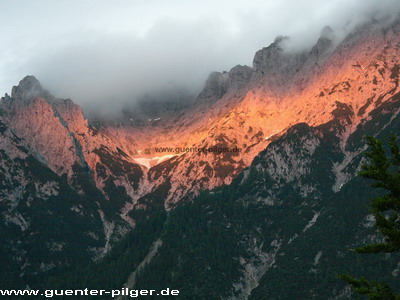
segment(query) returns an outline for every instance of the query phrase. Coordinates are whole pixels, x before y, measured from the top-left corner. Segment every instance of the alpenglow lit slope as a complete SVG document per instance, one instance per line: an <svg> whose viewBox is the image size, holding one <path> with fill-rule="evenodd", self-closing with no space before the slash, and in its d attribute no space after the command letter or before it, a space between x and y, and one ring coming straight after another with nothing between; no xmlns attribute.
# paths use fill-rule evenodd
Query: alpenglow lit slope
<svg viewBox="0 0 400 300"><path fill-rule="evenodd" d="M26 77L0 103L2 136L0 141L1 215L2 256L8 267L0 273L4 283L13 287L42 287L47 284L59 288L121 288L124 284L131 288L176 288L181 290L181 299L274 299L345 299L351 295L344 283L336 280L336 274L354 269L363 274L386 277L388 281L397 279L399 257L372 257L374 265L385 264L392 274L381 273L363 258L355 258L346 249L379 237L370 225L366 204L371 191L356 175L366 148L363 136L367 134L382 137L399 130L400 20L388 25L373 21L357 28L338 44L329 29L324 29L320 38L311 50L298 53L285 51L286 38L277 38L274 43L255 54L253 67L237 66L228 72L211 74L203 90L192 104L159 115L146 122L122 121L118 127L111 122L86 120L81 109L70 100L58 99L45 90L33 76ZM238 148L242 151L219 154L199 152L177 153L172 151L156 152L158 148ZM143 259L148 265L137 270ZM136 280L127 280L133 273Z"/></svg>
<svg viewBox="0 0 400 300"><path fill-rule="evenodd" d="M241 155L227 155L224 160L219 156L190 153L172 158L167 164L173 167L171 171L167 171L171 186L166 205L171 206L189 191L194 192L200 189L208 189L229 182L245 167L249 165L254 156L267 146L273 138L282 134L292 125L303 122L315 126L326 123L334 118L335 110L346 104L354 113L345 135L350 134L375 106L386 101L398 90L398 51L397 44L399 40L395 22L390 29L383 29L380 23L369 23L358 28L337 46L331 39L333 35L327 28L317 43L310 51L299 53L288 53L283 50L285 39L280 38L274 43L256 53L253 68L237 66L228 73L213 73L192 107L166 119L161 118L158 123L138 128L129 126L117 127L105 127L104 132L126 152L137 157L144 155L138 152L147 148L153 157L160 154L154 152L156 147L185 147L236 146L242 149ZM160 180L159 169L155 168L149 172L151 177Z"/></svg>

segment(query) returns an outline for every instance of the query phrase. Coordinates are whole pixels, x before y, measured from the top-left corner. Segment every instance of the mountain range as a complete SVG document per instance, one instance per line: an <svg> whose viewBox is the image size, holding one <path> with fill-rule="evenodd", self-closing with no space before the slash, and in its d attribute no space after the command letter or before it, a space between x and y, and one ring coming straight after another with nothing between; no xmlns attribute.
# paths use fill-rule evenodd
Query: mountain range
<svg viewBox="0 0 400 300"><path fill-rule="evenodd" d="M189 103L157 101L142 104L142 110L125 111L119 120L86 119L80 107L71 100L53 97L34 76L27 76L0 100L0 235L2 240L0 281L2 288L31 288L48 286L62 288L135 288L152 289L175 288L181 291L179 299L351 299L355 297L345 283L337 279L337 275L344 272L384 279L398 287L400 260L398 255L356 255L348 249L382 239L373 226L373 219L367 209L369 198L380 193L357 175L365 159L366 135L383 138L400 131L400 18L387 25L375 19L357 27L340 41L329 27L324 28L316 44L309 50L291 51L287 46L289 37L277 37L275 41L255 54L252 67L237 65L228 72L212 72L199 95Z"/></svg>

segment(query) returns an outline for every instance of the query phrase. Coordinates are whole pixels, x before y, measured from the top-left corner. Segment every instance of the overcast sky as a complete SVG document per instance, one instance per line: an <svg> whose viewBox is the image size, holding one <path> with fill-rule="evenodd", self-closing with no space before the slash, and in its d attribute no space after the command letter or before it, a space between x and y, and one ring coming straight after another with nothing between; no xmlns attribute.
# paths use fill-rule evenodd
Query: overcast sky
<svg viewBox="0 0 400 300"><path fill-rule="evenodd" d="M70 98L82 105L116 103L132 99L144 93L175 88L200 89L209 72L227 70L238 64L251 65L254 53L261 48L270 44L277 35L290 35L293 39L293 48L309 47L316 41L323 26L329 25L339 31L349 27L349 22L356 23L377 11L381 13L397 11L400 1L396 0L200 0L117 0L110 1L91 0L0 0L0 17L0 94L7 92L26 75L35 75L45 87L59 97Z"/></svg>

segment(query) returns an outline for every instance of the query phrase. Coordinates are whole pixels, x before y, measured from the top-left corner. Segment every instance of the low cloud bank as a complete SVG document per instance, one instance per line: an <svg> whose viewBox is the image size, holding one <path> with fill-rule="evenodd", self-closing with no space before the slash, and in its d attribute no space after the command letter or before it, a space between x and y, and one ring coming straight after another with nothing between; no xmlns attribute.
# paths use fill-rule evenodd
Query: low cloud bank
<svg viewBox="0 0 400 300"><path fill-rule="evenodd" d="M259 49L271 43L278 34L292 36L286 48L291 51L300 51L311 47L317 40L323 27L329 25L339 40L357 25L370 19L391 20L400 12L400 2L392 0L331 0L323 1L317 0L249 1L189 1L171 0L167 5L162 1L95 1L88 0L74 3L64 0L60 0L57 7L49 1L43 1L21 7L22 3L9 0L0 5L1 11L10 11L0 19L0 25L3 41L0 51L0 92L6 92L23 77L28 74L35 75L43 85L57 96L72 99L84 107L105 112L118 111L124 104L134 102L146 95L161 94L165 91L174 98L174 90L195 94L201 89L209 73L214 70L228 70L237 64L251 65L254 53ZM81 12L92 5L97 8L86 14Z"/></svg>

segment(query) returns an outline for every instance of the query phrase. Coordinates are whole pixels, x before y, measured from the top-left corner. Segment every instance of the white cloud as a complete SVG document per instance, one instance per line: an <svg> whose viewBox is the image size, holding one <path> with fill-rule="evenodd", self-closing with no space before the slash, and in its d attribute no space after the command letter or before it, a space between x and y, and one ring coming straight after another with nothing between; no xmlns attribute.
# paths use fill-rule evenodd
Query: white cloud
<svg viewBox="0 0 400 300"><path fill-rule="evenodd" d="M262 0L250 1L228 0L175 0L99 1L89 0L75 1L27 0L23 1L3 0L0 4L0 9L3 13L0 19L0 34L2 41L0 48L0 93L6 92L23 77L28 74L35 75L44 85L58 96L71 98L82 105L116 103L134 99L139 95L174 86L199 89L210 71L217 70L228 70L236 64L251 64L255 51L269 44L279 34L292 36L292 46L297 49L309 46L316 41L323 26L329 25L339 31L352 26L349 21L356 23L370 15L398 12L399 1L391 0Z"/></svg>

